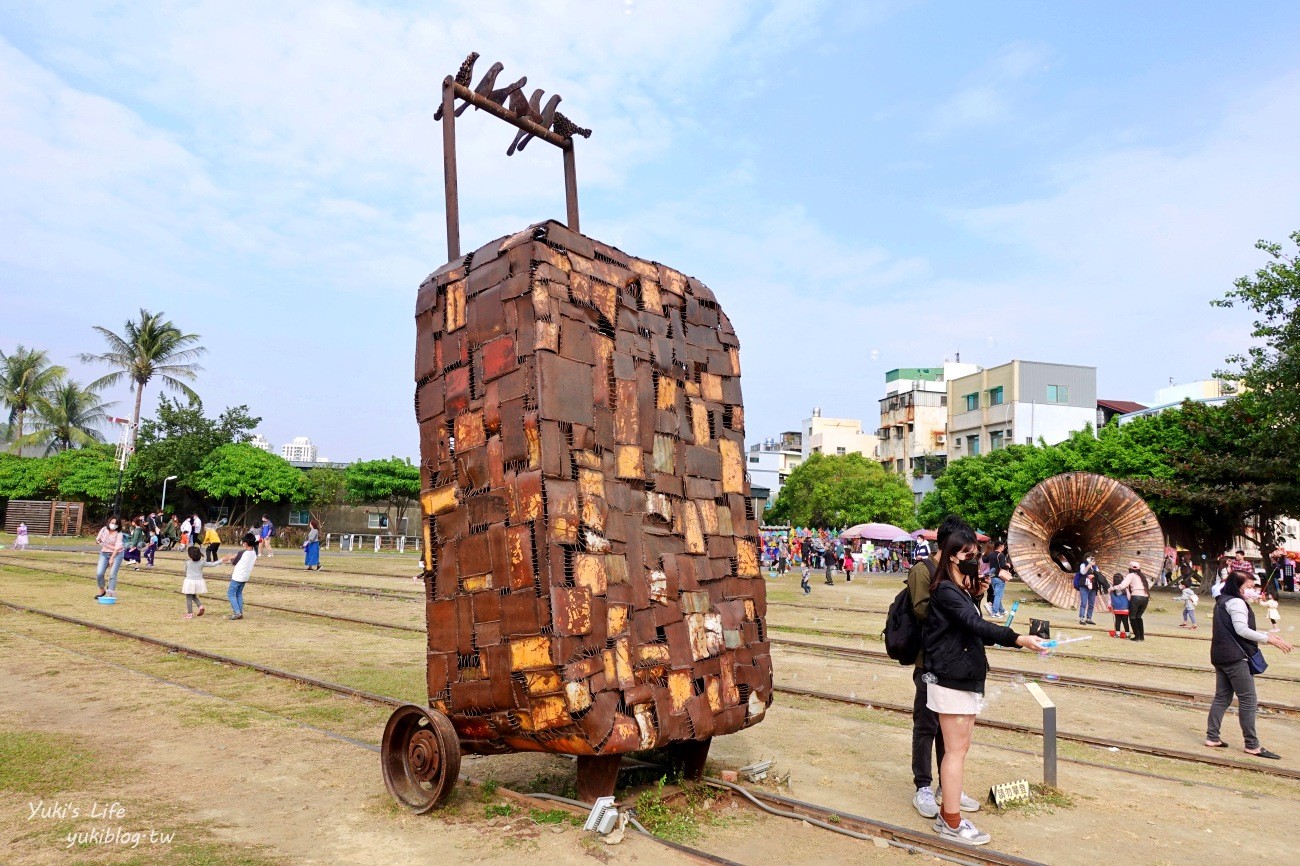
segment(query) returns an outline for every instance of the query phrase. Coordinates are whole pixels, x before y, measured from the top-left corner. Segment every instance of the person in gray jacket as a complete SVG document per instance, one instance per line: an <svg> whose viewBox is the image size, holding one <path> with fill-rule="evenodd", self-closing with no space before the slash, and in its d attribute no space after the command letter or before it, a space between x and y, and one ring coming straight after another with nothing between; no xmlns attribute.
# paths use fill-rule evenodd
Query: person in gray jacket
<svg viewBox="0 0 1300 866"><path fill-rule="evenodd" d="M1231 569L1216 602L1211 643L1211 661L1216 673L1216 692L1208 715L1205 745L1212 748L1226 748L1227 744L1219 737L1223 717L1235 694L1238 700L1239 720L1243 735L1245 752L1250 755L1277 760L1280 756L1261 746L1256 730L1257 699L1254 676L1263 670L1258 666L1263 660L1259 644L1270 644L1286 653L1291 653L1292 645L1277 635L1259 631L1255 627L1255 617L1249 603L1260 598L1253 570Z"/></svg>

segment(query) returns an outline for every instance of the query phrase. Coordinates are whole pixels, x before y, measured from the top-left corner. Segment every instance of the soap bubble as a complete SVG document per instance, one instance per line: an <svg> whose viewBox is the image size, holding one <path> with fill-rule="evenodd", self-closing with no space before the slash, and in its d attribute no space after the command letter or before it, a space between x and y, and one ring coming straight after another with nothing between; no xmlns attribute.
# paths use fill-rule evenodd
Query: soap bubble
<svg viewBox="0 0 1300 866"><path fill-rule="evenodd" d="M881 354L879 349L874 348L869 351L868 355L870 360L874 362L879 360Z"/></svg>
<svg viewBox="0 0 1300 866"><path fill-rule="evenodd" d="M851 691L849 696L851 700L856 700L856 693L855 691Z"/></svg>
<svg viewBox="0 0 1300 866"><path fill-rule="evenodd" d="M1014 684L1019 685L1023 685L1026 681L1026 677L1022 674L1017 673L1013 676L1012 680Z"/></svg>
<svg viewBox="0 0 1300 866"><path fill-rule="evenodd" d="M1049 682L1057 682L1060 678L1058 674L1052 673L1047 673L1044 677L1045 680Z"/></svg>

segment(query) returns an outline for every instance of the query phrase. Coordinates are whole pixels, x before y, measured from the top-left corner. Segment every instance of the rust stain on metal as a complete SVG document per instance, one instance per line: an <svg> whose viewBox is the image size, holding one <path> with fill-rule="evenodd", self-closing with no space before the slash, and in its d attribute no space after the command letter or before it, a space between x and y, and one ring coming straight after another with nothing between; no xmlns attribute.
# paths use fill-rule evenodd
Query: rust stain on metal
<svg viewBox="0 0 1300 866"><path fill-rule="evenodd" d="M1078 609L1078 591L1073 588L1073 572L1083 555L1095 554L1099 568L1107 575L1126 571L1129 561L1139 561L1148 577L1158 574L1164 558L1164 537L1157 518L1139 495L1115 479L1088 473L1065 473L1045 480L1030 490L1016 507L1008 531L1008 552L1017 574L1043 598L1059 608ZM1072 570L1068 571L1058 564L1063 557Z"/></svg>

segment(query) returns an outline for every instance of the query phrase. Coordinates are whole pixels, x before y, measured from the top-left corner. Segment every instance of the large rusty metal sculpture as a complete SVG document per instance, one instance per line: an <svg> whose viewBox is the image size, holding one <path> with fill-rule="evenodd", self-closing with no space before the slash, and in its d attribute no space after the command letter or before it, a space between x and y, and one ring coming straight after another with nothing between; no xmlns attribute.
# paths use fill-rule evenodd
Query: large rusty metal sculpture
<svg viewBox="0 0 1300 866"><path fill-rule="evenodd" d="M772 668L765 626L765 587L758 564L757 532L745 472L738 339L712 292L697 280L576 233L576 189L570 197L569 227L545 221L459 257L454 244L455 155L448 164L449 262L424 281L417 296L416 413L420 428L429 707L402 707L390 718L382 744L387 788L407 807L420 813L434 808L455 785L461 753L540 751L577 755L578 793L585 800L612 793L622 753L668 746L689 774L700 774L711 738L759 722L772 699ZM447 81L440 116L447 132L455 116L453 97L488 103L495 115L564 150L567 179L572 180L572 131L547 102L552 130L501 106L493 89L497 65L475 92L466 88L475 54Z"/></svg>
<svg viewBox="0 0 1300 866"><path fill-rule="evenodd" d="M1015 508L1008 531L1008 552L1018 575L1040 596L1059 608L1077 608L1079 593L1073 586L1073 574L1084 555L1095 554L1099 568L1107 575L1127 571L1128 562L1138 560L1147 576L1157 575L1162 564L1164 549L1163 533L1155 514L1133 490L1113 479L1089 473L1065 473L1048 479L1035 486Z"/></svg>

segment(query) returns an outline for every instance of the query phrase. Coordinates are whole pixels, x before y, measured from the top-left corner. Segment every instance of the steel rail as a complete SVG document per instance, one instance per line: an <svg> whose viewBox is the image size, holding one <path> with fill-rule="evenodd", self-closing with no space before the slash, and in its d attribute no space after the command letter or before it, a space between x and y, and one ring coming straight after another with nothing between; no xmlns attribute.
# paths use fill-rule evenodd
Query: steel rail
<svg viewBox="0 0 1300 866"><path fill-rule="evenodd" d="M842 607L827 605L807 604L769 600L767 605L850 613L858 613L878 615L886 615L888 610L854 607ZM1189 640L1208 642L1210 638L1208 634L1204 636L1188 634L1147 632L1147 637ZM1085 632L1110 631L1103 626L1074 625L1068 626L1072 630L1081 630ZM1054 607L1050 610L1060 610Z"/></svg>
<svg viewBox="0 0 1300 866"><path fill-rule="evenodd" d="M75 656L149 679L159 683L177 688L198 696L245 708L292 724L327 737L377 754L381 752L380 746L370 743L258 707L228 698L179 682L86 653L80 652L49 641L6 629L0 629L4 633L10 634ZM493 795L525 806L544 807L551 802L558 802L570 814L585 816L591 811L585 804L544 794L532 794L496 786ZM642 834L663 845L702 863L712 866L742 866L732 861L712 854L708 852L658 837L640 828ZM482 783L462 773L459 781L479 789Z"/></svg>
<svg viewBox="0 0 1300 866"><path fill-rule="evenodd" d="M1202 673L1214 673L1213 667L1171 662L1165 662L1075 653L1066 651L1058 651L1058 657L1066 659L1092 661L1171 670L1179 670ZM815 634L850 639L881 641L881 634L810 626L769 624L767 626L768 631L779 631L799 633L811 632ZM1264 673L1255 678L1285 682L1300 683L1300 676L1291 676L1280 674Z"/></svg>
<svg viewBox="0 0 1300 866"><path fill-rule="evenodd" d="M1287 767L1252 763L1208 754L1204 755L1084 734L1057 730L1057 739L1191 763L1252 772L1268 775L1300 780L1300 770ZM886 711L911 716L913 707L786 685L776 685L773 691L792 695ZM993 719L981 718L976 726L1042 737L1043 731L1038 727Z"/></svg>
<svg viewBox="0 0 1300 866"><path fill-rule="evenodd" d="M1123 694L1136 694L1144 696L1185 701L1195 705L1208 706L1215 696L1189 690L1127 683L1119 684L1072 674L1059 674L1049 681L1056 685L1084 688ZM888 663L897 666L897 662L883 652L857 648L833 646L811 642L798 641L780 638L770 638L770 644L806 651L818 652L854 660ZM989 666L989 672L998 679L1012 682L1016 676L1028 679L1044 679L1043 675L1015 668L996 666ZM1257 706L1284 716L1300 716L1300 706L1271 701L1259 700Z"/></svg>

